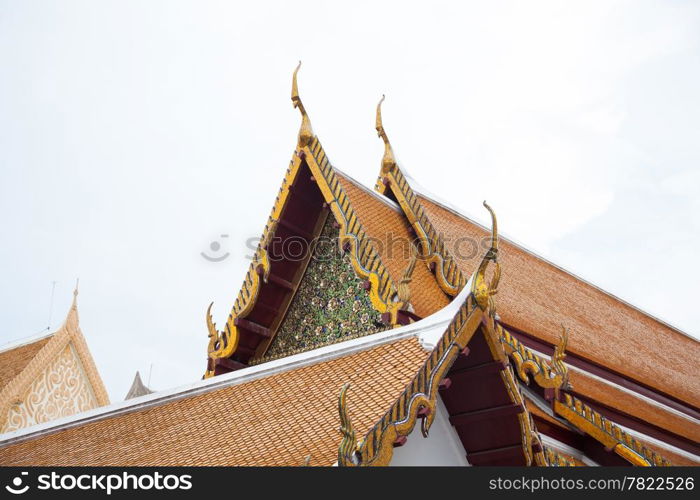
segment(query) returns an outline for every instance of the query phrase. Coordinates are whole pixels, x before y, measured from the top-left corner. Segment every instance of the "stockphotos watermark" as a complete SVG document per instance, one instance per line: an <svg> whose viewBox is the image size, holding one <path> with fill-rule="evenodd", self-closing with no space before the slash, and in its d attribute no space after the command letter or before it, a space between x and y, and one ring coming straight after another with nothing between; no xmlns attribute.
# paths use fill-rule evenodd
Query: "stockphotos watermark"
<svg viewBox="0 0 700 500"><path fill-rule="evenodd" d="M14 495L22 495L32 490L47 491L86 491L104 493L110 495L116 491L172 491L179 490L184 491L192 489L192 476L188 474L163 474L159 472L136 474L126 472L106 474L77 474L52 472L36 476L36 484L30 484L29 472L22 471L5 486L5 490Z"/></svg>
<svg viewBox="0 0 700 500"><path fill-rule="evenodd" d="M300 236L273 236L267 241L266 248L270 261L304 261L311 255L316 260L325 261L330 260L338 248L349 250L348 245L344 248L339 245L339 238L321 236L311 239ZM419 257L424 258L423 249L420 237L411 238L391 232L381 238L365 237L382 258L391 259L408 259L412 252L419 251ZM457 238L452 238L447 235L438 235L449 249L453 257L459 260L470 260L482 255L491 247L491 237L464 236ZM231 254L224 248L224 240L229 238L229 234L221 234L219 239L211 241L205 251L200 252L201 257L210 262L219 263L227 259ZM252 260L261 241L261 237L252 237L245 240L246 248L253 252L246 255L247 259Z"/></svg>

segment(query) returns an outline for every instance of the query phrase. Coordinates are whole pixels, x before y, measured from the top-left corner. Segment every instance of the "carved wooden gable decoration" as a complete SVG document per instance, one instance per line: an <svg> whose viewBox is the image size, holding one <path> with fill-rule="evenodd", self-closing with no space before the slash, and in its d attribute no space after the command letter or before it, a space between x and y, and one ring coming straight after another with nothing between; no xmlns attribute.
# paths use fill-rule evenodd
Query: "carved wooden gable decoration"
<svg viewBox="0 0 700 500"><path fill-rule="evenodd" d="M10 432L23 428L61 418L109 404L108 396L83 336L79 328L76 298L62 327L48 338L39 339L41 346L21 371L4 385L0 391L0 433ZM5 357L12 357L12 351L5 353Z"/></svg>

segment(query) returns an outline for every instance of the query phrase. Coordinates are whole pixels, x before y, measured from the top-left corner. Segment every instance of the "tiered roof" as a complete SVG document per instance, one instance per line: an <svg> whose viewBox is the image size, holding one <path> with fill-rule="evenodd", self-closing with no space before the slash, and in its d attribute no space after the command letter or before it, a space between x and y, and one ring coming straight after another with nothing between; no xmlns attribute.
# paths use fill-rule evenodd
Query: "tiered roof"
<svg viewBox="0 0 700 500"><path fill-rule="evenodd" d="M679 331L566 272L517 245L506 241L503 246L504 279L508 284L499 295L498 327L502 330L502 340L518 370L541 371L546 362L537 352L560 358L553 365L561 364L562 354L556 352L557 338L552 330L566 326L574 332L568 345L569 362L576 367L574 378L581 383L564 386L570 397L580 397L615 418L635 420L634 425L650 431L641 420L648 414L654 414L656 430L662 430L663 438L692 453L700 454L697 438L700 428L698 407L700 390L697 377L693 377L693 361L700 353L700 343ZM395 160L381 117L381 99L377 111L377 129L386 147L375 189L399 204L416 234L420 235L425 254L431 256L427 263L444 292L450 295L479 264L478 257L463 254L455 245L466 238L480 243L489 235L485 229L457 212L415 191L409 178ZM541 387L551 387L554 375L550 373L532 373ZM624 392L626 397L612 398L609 394ZM508 325L517 338L501 326ZM681 363L668 363L669 356ZM601 394L600 384L608 384Z"/></svg>
<svg viewBox="0 0 700 500"><path fill-rule="evenodd" d="M415 337L393 340L390 333L380 334L383 339L349 341L354 346L338 349L342 345L326 347L323 355L307 352L199 382L190 387L169 393L153 394L139 399L137 404L121 403L107 409L86 414L80 420L59 422L57 427L36 430L34 435L27 433L16 436L9 446L0 447L0 464L10 465L302 465L309 454L311 465L331 465L336 461L339 440L337 402L339 388L349 380L353 385L353 420L359 433L366 432L398 396L405 385L428 355Z"/></svg>
<svg viewBox="0 0 700 500"><path fill-rule="evenodd" d="M592 463L646 465L700 463L699 385L693 371L700 343L505 239L499 246L495 214L491 233L450 207L419 192L396 161L377 107L377 130L386 147L375 194L330 164L299 96L294 72L292 98L302 117L297 146L249 271L222 332L214 326L210 308L206 316L209 333L207 380L179 390L155 394L54 424L7 435L0 443L0 463L62 465L302 465L310 455L310 465L386 465L418 424L426 436L436 412L439 395L471 464L583 465ZM273 360L265 355L304 276L309 262L270 258L279 250L275 239L294 237L310 243L329 219L334 221L340 234L339 244L389 330L332 344L315 344L303 352ZM471 257L454 252L453 242L465 237L491 242L486 255ZM381 243L414 240L424 259L417 261L402 249Z"/></svg>

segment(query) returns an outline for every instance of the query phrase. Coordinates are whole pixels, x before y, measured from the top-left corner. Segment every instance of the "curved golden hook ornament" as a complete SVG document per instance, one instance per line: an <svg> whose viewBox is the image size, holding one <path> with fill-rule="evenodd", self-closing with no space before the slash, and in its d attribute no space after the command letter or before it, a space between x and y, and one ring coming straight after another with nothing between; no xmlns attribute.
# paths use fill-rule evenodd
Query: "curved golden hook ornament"
<svg viewBox="0 0 700 500"><path fill-rule="evenodd" d="M404 271L403 276L398 285L398 297L400 302L402 303L401 308L406 309L409 305L411 294L410 284L412 281L412 277L418 257L418 253L411 244L411 256L408 264Z"/></svg>
<svg viewBox="0 0 700 500"><path fill-rule="evenodd" d="M314 136L309 118L299 95L297 80L297 74L301 66L301 62L300 60L293 74L292 91L291 97L294 107L300 110L302 117L302 121L298 136L298 149L308 146Z"/></svg>
<svg viewBox="0 0 700 500"><path fill-rule="evenodd" d="M220 334L217 329L212 317L211 313L211 309L213 305L213 302L211 302L207 310L206 315L206 321L208 332L209 341L207 351L208 354L216 350L216 344Z"/></svg>
<svg viewBox="0 0 700 500"><path fill-rule="evenodd" d="M489 310L493 315L495 312L495 305L491 297L497 293L497 287L500 280L501 270L497 259L498 255L498 230L496 214L492 208L484 200L483 204L490 214L492 219L491 244L489 249L483 258L475 275L472 287L472 292L479 306L483 310ZM495 270L491 282L487 283L485 277L489 262L495 262Z"/></svg>
<svg viewBox="0 0 700 500"><path fill-rule="evenodd" d="M397 165L392 148L387 135L384 129L382 119L381 106L386 97L383 94L377 106L375 127L379 137L381 137L385 145L385 151L381 163L381 170L382 174L387 174Z"/></svg>
<svg viewBox="0 0 700 500"><path fill-rule="evenodd" d="M497 218L495 213L493 209L489 206L484 199L483 205L489 212L491 216L492 222L492 226L491 247L489 251L493 254L492 260L496 261L496 255L498 251L498 229Z"/></svg>
<svg viewBox="0 0 700 500"><path fill-rule="evenodd" d="M561 388L567 389L565 379L568 375L566 366L562 363L556 367L556 355L549 361L534 353L524 345L506 329L500 323L495 322L496 331L503 347L506 353L511 359L514 371L525 384L529 385L532 377L539 387L544 388L554 389L556 395L558 390ZM563 350L566 347L558 347Z"/></svg>
<svg viewBox="0 0 700 500"><path fill-rule="evenodd" d="M338 409L341 423L340 430L342 437L338 452L338 465L343 466L353 466L357 465L358 461L357 453L358 451L356 435L348 415L347 406L347 392L350 387L350 383L346 383L341 388L338 401Z"/></svg>
<svg viewBox="0 0 700 500"><path fill-rule="evenodd" d="M559 342L555 347L551 360L552 367L557 374L561 376L562 382L560 386L561 389L572 389L569 379L568 369L563 361L566 356L566 349L568 341L569 329L562 324L562 334ZM555 391L557 398L558 398L559 389L558 387Z"/></svg>
<svg viewBox="0 0 700 500"><path fill-rule="evenodd" d="M235 318L233 314L229 314L225 327L223 331L218 331L211 315L212 302L207 310L206 319L209 339L208 348L208 355L213 358L218 357L218 358L229 357L236 351L239 341L239 333L235 323Z"/></svg>

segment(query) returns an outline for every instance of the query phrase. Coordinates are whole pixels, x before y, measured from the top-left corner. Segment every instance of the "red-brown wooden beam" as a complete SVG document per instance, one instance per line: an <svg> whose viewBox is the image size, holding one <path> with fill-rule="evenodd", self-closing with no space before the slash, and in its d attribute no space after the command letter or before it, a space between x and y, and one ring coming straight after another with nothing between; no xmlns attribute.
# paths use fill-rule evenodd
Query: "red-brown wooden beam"
<svg viewBox="0 0 700 500"><path fill-rule="evenodd" d="M288 191L294 195L294 200L298 199L304 204L312 208L318 209L323 207L327 204L321 199L316 202L311 200L305 195L304 190L299 188L295 186L290 186Z"/></svg>
<svg viewBox="0 0 700 500"><path fill-rule="evenodd" d="M582 450L585 455L595 462L603 466L633 466L630 462L615 453L612 449L608 449L595 439L589 436L584 436L582 440Z"/></svg>
<svg viewBox="0 0 700 500"><path fill-rule="evenodd" d="M456 414L450 417L450 422L453 426L464 425L487 419L491 419L516 415L526 410L521 404L509 404L507 405L499 406Z"/></svg>
<svg viewBox="0 0 700 500"><path fill-rule="evenodd" d="M507 367L507 363L499 361L492 361L465 368L455 370L450 372L450 378L455 379L465 377L483 376L487 374L498 373Z"/></svg>
<svg viewBox="0 0 700 500"><path fill-rule="evenodd" d="M236 349L234 355L241 355L251 357L255 355L255 350L239 344Z"/></svg>
<svg viewBox="0 0 700 500"><path fill-rule="evenodd" d="M255 309L261 309L265 312L269 313L270 315L275 316L280 312L280 309L277 307L269 305L259 300L258 300L255 305Z"/></svg>
<svg viewBox="0 0 700 500"><path fill-rule="evenodd" d="M235 360L228 358L214 358L214 365L219 367L223 367L229 371L233 371L248 367L247 365Z"/></svg>
<svg viewBox="0 0 700 500"><path fill-rule="evenodd" d="M295 289L292 283L274 274L270 273L268 276L268 282L285 289L292 291Z"/></svg>
<svg viewBox="0 0 700 500"><path fill-rule="evenodd" d="M268 338L272 335L269 329L257 323L248 320L243 318L234 318L234 324L239 327L249 331L255 334Z"/></svg>
<svg viewBox="0 0 700 500"><path fill-rule="evenodd" d="M519 459L520 462L524 462L524 457L521 443L520 443L509 446L492 449L473 452L467 454L467 459L470 463L475 464L492 463L497 461L501 461L514 458ZM515 462L513 465L517 465Z"/></svg>
<svg viewBox="0 0 700 500"><path fill-rule="evenodd" d="M278 220L278 225L285 227L293 233L297 235L302 237L308 241L313 240L313 234L312 234L305 230L286 220L282 218Z"/></svg>

